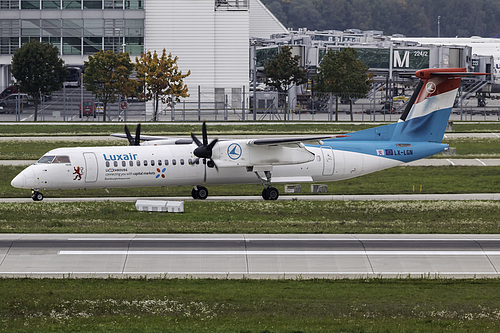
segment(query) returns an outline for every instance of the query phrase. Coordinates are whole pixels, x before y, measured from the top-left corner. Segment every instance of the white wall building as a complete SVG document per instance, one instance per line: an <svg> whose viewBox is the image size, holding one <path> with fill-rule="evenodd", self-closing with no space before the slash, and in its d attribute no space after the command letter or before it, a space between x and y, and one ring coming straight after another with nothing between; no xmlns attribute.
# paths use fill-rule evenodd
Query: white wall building
<svg viewBox="0 0 500 333"><path fill-rule="evenodd" d="M25 42L33 38L52 43L59 47L63 59L67 65L83 65L90 55L101 49L118 52L124 49L130 53L133 60L145 50L161 52L164 48L179 58L178 63L179 67L184 73L190 70L191 74L186 80L192 100L197 100L199 85L203 94L211 95L223 100L225 95L236 95L244 89L248 92L249 78L249 41L251 37L268 37L272 34L287 32L286 28L271 14L259 0L119 0L110 2L105 0L50 0L0 0L0 92L11 84L10 64L13 53ZM235 103L242 101L229 97Z"/></svg>

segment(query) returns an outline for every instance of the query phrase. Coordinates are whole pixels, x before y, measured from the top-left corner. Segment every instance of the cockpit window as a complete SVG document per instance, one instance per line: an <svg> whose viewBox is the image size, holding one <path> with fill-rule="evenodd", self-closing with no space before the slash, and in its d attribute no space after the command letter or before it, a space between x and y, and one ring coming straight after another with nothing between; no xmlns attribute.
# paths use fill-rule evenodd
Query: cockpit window
<svg viewBox="0 0 500 333"><path fill-rule="evenodd" d="M53 163L71 163L70 160L69 156L61 155L60 156L56 156L52 162Z"/></svg>
<svg viewBox="0 0 500 333"><path fill-rule="evenodd" d="M39 159L38 163L48 164L55 163L71 163L70 160L69 156L63 155L56 155L58 156L50 155L45 155Z"/></svg>
<svg viewBox="0 0 500 333"><path fill-rule="evenodd" d="M52 163L52 162L55 157L56 156L46 155L44 156L42 156L38 161L38 163L43 163L48 164Z"/></svg>

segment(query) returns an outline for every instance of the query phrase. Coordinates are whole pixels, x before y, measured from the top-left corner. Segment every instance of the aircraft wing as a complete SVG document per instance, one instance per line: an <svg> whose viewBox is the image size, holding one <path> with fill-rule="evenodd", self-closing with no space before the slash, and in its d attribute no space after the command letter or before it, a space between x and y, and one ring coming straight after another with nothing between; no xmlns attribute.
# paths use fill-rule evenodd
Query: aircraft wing
<svg viewBox="0 0 500 333"><path fill-rule="evenodd" d="M322 144L322 140L326 139L330 139L340 137L346 137L349 135L331 135L327 136L302 137L277 138L272 138L260 139L250 140L247 144L257 146L268 145L284 145L296 143L313 144Z"/></svg>
<svg viewBox="0 0 500 333"><path fill-rule="evenodd" d="M145 135L141 134L140 137L140 139L145 141L162 140L168 139L167 137L163 136L157 136ZM111 134L110 136L127 139L127 135L123 133L113 133L115 134ZM132 138L135 139L135 135L131 134Z"/></svg>

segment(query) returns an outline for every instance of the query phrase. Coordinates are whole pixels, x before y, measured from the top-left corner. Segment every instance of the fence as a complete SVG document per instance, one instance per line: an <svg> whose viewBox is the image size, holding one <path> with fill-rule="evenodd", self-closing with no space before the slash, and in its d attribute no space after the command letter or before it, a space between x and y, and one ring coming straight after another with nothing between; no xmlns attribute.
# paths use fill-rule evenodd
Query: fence
<svg viewBox="0 0 500 333"><path fill-rule="evenodd" d="M247 92L244 88L220 89L208 93L199 88L190 98L171 105L160 105L157 120L170 122L215 121L353 121L357 122L376 121L397 121L405 107L408 97L401 96L394 98L389 102L382 96L353 100L342 98L336 99L329 94L321 93L294 95L280 95L276 92L268 91ZM67 87L43 99L39 106L38 119L42 121L103 121L102 109L94 96L81 87L73 88ZM126 104L119 102L108 104L106 121L123 121L145 122L153 120L153 102L146 103L130 98ZM479 120L500 121L500 100L487 100L486 106L478 107L475 99L470 99L458 107L453 109L451 120ZM34 105L18 106L1 110L0 121L33 121ZM85 112L80 105L93 104L94 112Z"/></svg>

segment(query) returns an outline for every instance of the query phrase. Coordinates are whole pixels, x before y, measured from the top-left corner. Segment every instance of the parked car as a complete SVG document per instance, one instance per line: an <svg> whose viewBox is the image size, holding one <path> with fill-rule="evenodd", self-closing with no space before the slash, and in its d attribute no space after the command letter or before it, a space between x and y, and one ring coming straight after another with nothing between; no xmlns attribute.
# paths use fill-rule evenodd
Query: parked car
<svg viewBox="0 0 500 333"><path fill-rule="evenodd" d="M5 98L10 95L14 93L18 93L18 87L16 86L11 85L5 89L0 93L0 100Z"/></svg>
<svg viewBox="0 0 500 333"><path fill-rule="evenodd" d="M22 113L23 107L27 106L31 104L31 99L27 94L23 93L13 93L2 99L0 101L0 107L3 111L4 112L15 112L18 101L19 99L19 105L21 106L20 110Z"/></svg>
<svg viewBox="0 0 500 333"><path fill-rule="evenodd" d="M103 114L104 110L103 102L96 102L95 105L96 114Z"/></svg>
<svg viewBox="0 0 500 333"><path fill-rule="evenodd" d="M91 116L96 117L95 110L95 104L93 100L83 100L80 106L80 117L84 116L89 117Z"/></svg>

